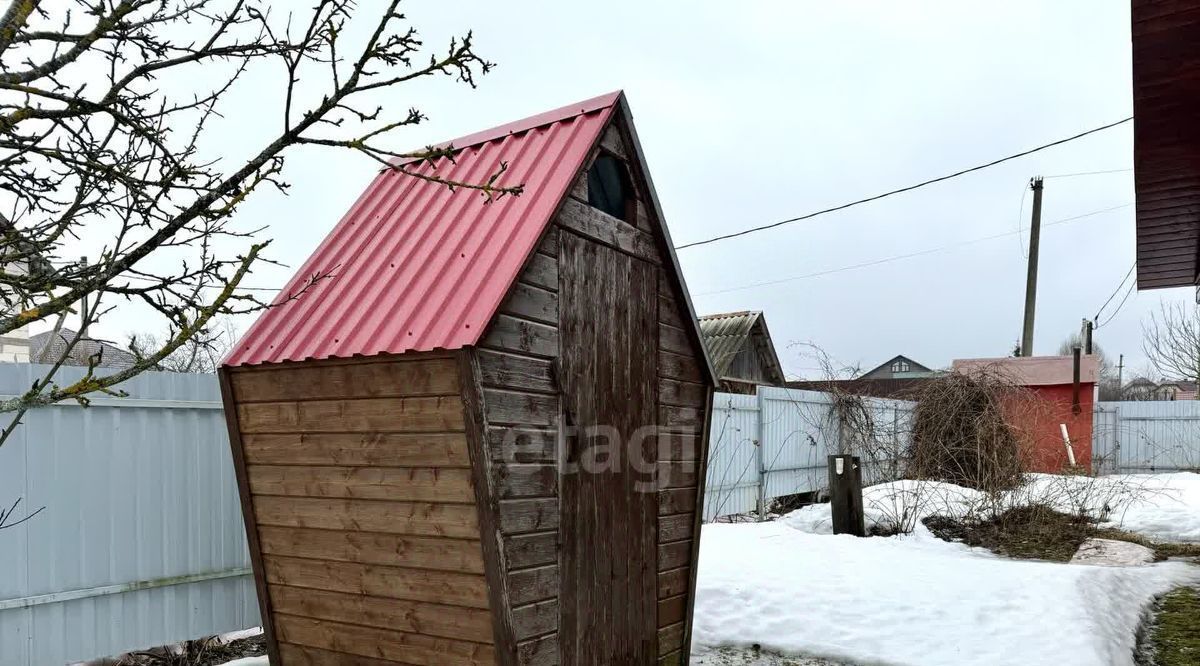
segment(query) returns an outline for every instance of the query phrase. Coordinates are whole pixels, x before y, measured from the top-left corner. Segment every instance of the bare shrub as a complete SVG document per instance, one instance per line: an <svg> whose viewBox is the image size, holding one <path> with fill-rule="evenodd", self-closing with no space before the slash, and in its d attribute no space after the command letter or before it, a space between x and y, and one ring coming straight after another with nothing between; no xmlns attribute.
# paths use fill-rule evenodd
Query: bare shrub
<svg viewBox="0 0 1200 666"><path fill-rule="evenodd" d="M997 368L982 368L969 374L949 373L930 381L919 391L908 455L908 474L914 478L939 480L988 492L1003 491L1017 486L1021 479L1021 453L1024 446L1024 435L1012 425L1011 417L1014 411L1032 403L1026 390L1018 386Z"/></svg>

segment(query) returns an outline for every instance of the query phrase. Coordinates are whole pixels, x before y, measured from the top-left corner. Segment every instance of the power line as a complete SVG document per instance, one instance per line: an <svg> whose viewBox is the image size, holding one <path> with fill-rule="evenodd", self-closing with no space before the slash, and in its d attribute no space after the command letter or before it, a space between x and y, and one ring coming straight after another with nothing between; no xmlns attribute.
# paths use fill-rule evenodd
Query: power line
<svg viewBox="0 0 1200 666"><path fill-rule="evenodd" d="M1112 321L1117 316L1128 299L1136 287L1136 277L1130 284L1124 296L1113 313L1104 322L1096 324L1093 330L1098 329L1102 326Z"/></svg>
<svg viewBox="0 0 1200 666"><path fill-rule="evenodd" d="M674 247L678 250L712 243L761 231L812 218L917 189L987 168L1078 139L1129 122L1133 117L1128 117L1121 120L1088 130L1081 133L963 170L869 197L795 217L768 224L681 245Z"/></svg>
<svg viewBox="0 0 1200 666"><path fill-rule="evenodd" d="M1116 288L1100 308L1092 319L1093 322L1097 322L1100 316L1103 311L1124 286L1126 282L1132 274L1137 264L1135 260L1130 268Z"/></svg>
<svg viewBox="0 0 1200 666"><path fill-rule="evenodd" d="M735 287L705 292L700 292L694 295L702 296L726 293L764 286L779 284L873 266L935 253L1019 234L1021 231L1010 231L958 242L914 252L807 274L767 281L758 282ZM1057 220L1043 224L1043 227L1059 225L1132 206L1132 202Z"/></svg>
<svg viewBox="0 0 1200 666"><path fill-rule="evenodd" d="M1059 174L1043 176L1044 179L1057 178L1064 178L1086 176L1107 174L1131 172L1135 169L1131 167L1129 168L1105 170Z"/></svg>

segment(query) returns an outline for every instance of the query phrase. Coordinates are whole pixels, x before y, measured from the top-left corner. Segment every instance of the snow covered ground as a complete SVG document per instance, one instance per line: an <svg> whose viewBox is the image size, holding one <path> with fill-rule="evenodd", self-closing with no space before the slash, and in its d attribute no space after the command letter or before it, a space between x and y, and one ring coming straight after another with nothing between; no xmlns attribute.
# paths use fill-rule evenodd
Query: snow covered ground
<svg viewBox="0 0 1200 666"><path fill-rule="evenodd" d="M908 536L862 539L830 535L827 504L796 511L773 523L706 524L702 532L693 652L715 663L742 663L717 661L716 646L760 646L768 651L832 659L860 665L931 666L973 664L1004 666L1131 664L1136 632L1143 610L1154 596L1182 583L1200 582L1200 568L1178 561L1138 567L1104 567L1013 560L934 537L920 523ZM1158 540L1200 541L1200 474L1175 474L1098 480L1039 475L1005 501L1016 504L1037 500L1066 508L1081 504L1097 515L1107 513L1112 523ZM918 488L912 481L867 488L865 498L869 520L880 524L904 515L978 511L981 497L973 491L943 484Z"/></svg>

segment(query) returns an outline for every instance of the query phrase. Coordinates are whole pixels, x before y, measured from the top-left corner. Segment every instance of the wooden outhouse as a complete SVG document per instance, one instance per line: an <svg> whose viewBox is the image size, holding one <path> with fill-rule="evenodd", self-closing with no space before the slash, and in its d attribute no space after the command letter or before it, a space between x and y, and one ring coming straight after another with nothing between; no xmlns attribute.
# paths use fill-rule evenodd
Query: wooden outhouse
<svg viewBox="0 0 1200 666"><path fill-rule="evenodd" d="M449 188L389 169L381 172L301 269L275 307L264 311L226 360L220 376L271 663L293 665L687 664L710 405L715 381L623 93L613 93L453 141L455 158L405 168L456 180L481 179L507 164L502 184L524 184L524 194L488 202L475 191ZM310 275L333 274L289 301Z"/></svg>

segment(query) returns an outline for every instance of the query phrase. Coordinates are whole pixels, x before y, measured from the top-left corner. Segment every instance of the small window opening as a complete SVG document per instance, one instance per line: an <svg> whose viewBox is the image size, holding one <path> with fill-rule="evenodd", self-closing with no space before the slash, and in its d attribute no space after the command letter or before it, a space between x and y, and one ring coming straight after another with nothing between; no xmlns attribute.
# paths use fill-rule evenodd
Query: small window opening
<svg viewBox="0 0 1200 666"><path fill-rule="evenodd" d="M897 361L892 364L891 371L894 373L910 372L910 366L908 362L902 361Z"/></svg>
<svg viewBox="0 0 1200 666"><path fill-rule="evenodd" d="M632 204L631 186L626 168L619 158L602 152L596 159L588 171L588 204L618 219L629 221Z"/></svg>

